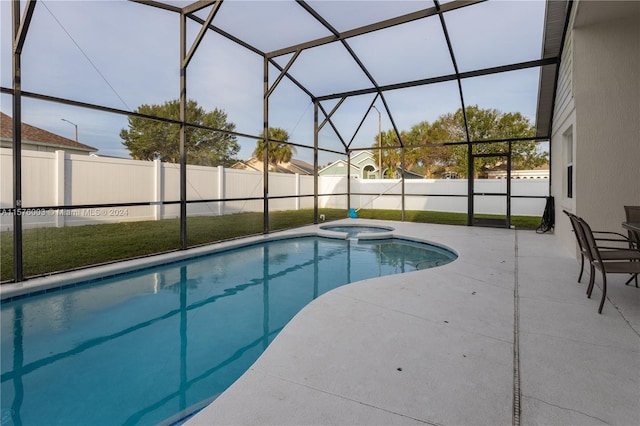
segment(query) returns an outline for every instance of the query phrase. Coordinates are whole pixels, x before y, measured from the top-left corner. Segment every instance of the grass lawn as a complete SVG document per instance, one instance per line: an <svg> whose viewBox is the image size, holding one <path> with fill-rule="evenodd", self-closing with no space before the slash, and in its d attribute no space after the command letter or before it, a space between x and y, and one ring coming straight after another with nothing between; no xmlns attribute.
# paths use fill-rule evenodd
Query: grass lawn
<svg viewBox="0 0 640 426"><path fill-rule="evenodd" d="M176 250L180 248L180 226L177 218L158 221L148 221L49 228L26 229L23 233L23 273L25 277L47 274L53 272ZM263 233L263 214L258 212L222 216L190 217L187 221L187 237L189 246L193 246ZM313 210L271 212L269 226L271 230L277 230L297 227L313 223ZM463 213L448 213L424 211L405 211L405 221L412 222L466 225L467 215ZM11 231L0 233L0 281L13 279L13 237ZM358 217L385 220L401 221L401 212L393 210L370 210L358 211ZM540 217L514 217L511 223L519 229L536 229L540 222ZM342 209L321 209L319 214L324 214L327 221L345 218L348 213Z"/></svg>

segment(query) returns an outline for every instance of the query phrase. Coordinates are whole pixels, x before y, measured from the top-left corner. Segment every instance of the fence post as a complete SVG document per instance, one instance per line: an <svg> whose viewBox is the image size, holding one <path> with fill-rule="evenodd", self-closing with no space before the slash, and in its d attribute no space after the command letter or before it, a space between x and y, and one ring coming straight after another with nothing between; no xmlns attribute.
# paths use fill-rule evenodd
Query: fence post
<svg viewBox="0 0 640 426"><path fill-rule="evenodd" d="M154 182L153 209L153 214L154 220L162 220L162 212L163 190L162 167L162 163L160 159L155 159L153 163L154 163L153 171L154 175Z"/></svg>
<svg viewBox="0 0 640 426"><path fill-rule="evenodd" d="M300 210L300 198L301 188L300 174L296 172L295 177L295 196L296 194L295 203L295 210Z"/></svg>
<svg viewBox="0 0 640 426"><path fill-rule="evenodd" d="M222 199L226 198L225 187L225 170L223 166L218 166L218 199ZM225 202L218 202L218 215L221 216L225 214L225 205L224 207Z"/></svg>
<svg viewBox="0 0 640 426"><path fill-rule="evenodd" d="M65 206L65 188L66 184L65 179L65 150L55 150L55 162L54 171L55 175L53 180L54 182L54 186L55 202L57 206ZM56 210L54 221L55 227L60 228L65 226L65 220L66 210Z"/></svg>

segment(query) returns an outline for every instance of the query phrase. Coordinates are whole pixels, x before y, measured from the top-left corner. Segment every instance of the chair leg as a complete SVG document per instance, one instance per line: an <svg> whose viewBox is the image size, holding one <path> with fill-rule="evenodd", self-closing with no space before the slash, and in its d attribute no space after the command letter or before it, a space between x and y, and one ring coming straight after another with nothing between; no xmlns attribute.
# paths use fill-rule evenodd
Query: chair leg
<svg viewBox="0 0 640 426"><path fill-rule="evenodd" d="M606 297L607 284L606 279L606 274L603 270L602 274L603 278L602 295L601 301L599 306L598 313L601 314L604 304Z"/></svg>
<svg viewBox="0 0 640 426"><path fill-rule="evenodd" d="M583 274L584 268L584 256L585 255L581 254L581 263L580 272L578 280L578 283L580 283Z"/></svg>
<svg viewBox="0 0 640 426"><path fill-rule="evenodd" d="M587 293L588 298L590 298L594 284L595 278L595 270L594 266L590 263L590 280L588 285L586 295Z"/></svg>

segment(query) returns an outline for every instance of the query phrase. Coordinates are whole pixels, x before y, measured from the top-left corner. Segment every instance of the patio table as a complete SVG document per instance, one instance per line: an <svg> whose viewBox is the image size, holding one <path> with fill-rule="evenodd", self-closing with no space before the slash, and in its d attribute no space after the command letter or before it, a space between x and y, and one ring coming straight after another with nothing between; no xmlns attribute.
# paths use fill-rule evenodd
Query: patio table
<svg viewBox="0 0 640 426"><path fill-rule="evenodd" d="M628 230L634 234L635 236L635 240L636 242L640 242L640 222L622 222L622 227Z"/></svg>
<svg viewBox="0 0 640 426"><path fill-rule="evenodd" d="M640 233L640 222L623 222L622 225L622 227L638 234Z"/></svg>

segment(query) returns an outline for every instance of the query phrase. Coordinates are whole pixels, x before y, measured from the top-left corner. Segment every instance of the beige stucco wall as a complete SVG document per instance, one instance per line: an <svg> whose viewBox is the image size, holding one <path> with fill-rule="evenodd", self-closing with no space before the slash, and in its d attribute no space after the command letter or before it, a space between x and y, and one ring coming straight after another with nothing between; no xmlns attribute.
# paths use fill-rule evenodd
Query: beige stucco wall
<svg viewBox="0 0 640 426"><path fill-rule="evenodd" d="M554 181L552 191L557 200L557 233L563 244L570 249L574 247L575 240L569 229L569 223L561 212L564 207L585 218L595 229L622 230L620 224L625 219L623 205L640 205L640 12L639 3L633 2L590 2L580 1L576 6L567 45L568 49L560 70L566 85L559 84L552 143ZM566 199L563 174L567 159L565 139L568 131L573 134L574 199ZM565 59L571 64L570 68L566 67Z"/></svg>

